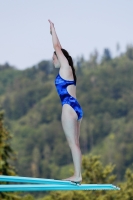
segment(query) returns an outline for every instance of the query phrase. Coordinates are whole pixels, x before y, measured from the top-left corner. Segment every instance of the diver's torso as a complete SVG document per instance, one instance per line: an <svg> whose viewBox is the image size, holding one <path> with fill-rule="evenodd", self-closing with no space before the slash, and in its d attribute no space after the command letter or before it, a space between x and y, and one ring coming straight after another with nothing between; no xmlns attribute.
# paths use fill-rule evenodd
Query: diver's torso
<svg viewBox="0 0 133 200"><path fill-rule="evenodd" d="M74 79L72 69L68 70L69 69L65 70L61 68L60 67L59 74L63 79L70 81L73 81ZM68 93L75 98L76 98L76 87L73 83L73 85L68 85L67 88Z"/></svg>

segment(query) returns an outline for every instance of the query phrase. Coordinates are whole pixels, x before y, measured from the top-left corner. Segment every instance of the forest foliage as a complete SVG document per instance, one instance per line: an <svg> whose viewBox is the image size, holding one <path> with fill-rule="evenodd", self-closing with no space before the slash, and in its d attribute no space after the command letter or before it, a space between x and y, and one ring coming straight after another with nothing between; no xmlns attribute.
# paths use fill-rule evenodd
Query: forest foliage
<svg viewBox="0 0 133 200"><path fill-rule="evenodd" d="M100 63L97 62L98 54L96 51L90 55L89 61L85 61L83 57L79 60L75 66L77 78L77 98L83 110L84 115L81 126L80 143L83 159L82 167L83 173L83 183L114 183L123 188L121 191L106 192L98 191L94 194L93 190L86 193L82 191L77 192L73 191L65 193L56 192L50 194L41 200L61 199L67 199L67 194L70 199L86 199L86 195L89 194L91 200L96 198L96 193L99 197L99 200L106 199L121 199L123 194L126 200L133 198L131 190L133 179L133 175L131 171L133 162L133 91L133 48L130 44L127 48L125 53L120 55L112 59L109 49L105 49ZM41 177L58 179L62 179L73 174L73 166L71 153L66 140L61 123L61 103L54 84L54 80L58 72L52 65L50 61L43 61L28 69L21 71L9 65L0 65L0 102L1 110L4 110L5 121L3 126L1 123L0 138L1 138L0 144L0 174L25 176L30 177ZM15 151L16 159L9 159L7 166L7 157L1 155L7 152L13 153L12 149ZM7 137L9 131L11 135L10 145L4 146L5 142L2 138ZM107 174L113 172L115 175L108 177ZM33 199L32 195L24 198L26 199ZM5 136L6 132L4 126L8 127L7 135ZM125 193L125 188L130 191ZM95 173L92 172L96 168ZM14 168L8 166L15 166ZM1 122L3 117L1 116Z"/></svg>

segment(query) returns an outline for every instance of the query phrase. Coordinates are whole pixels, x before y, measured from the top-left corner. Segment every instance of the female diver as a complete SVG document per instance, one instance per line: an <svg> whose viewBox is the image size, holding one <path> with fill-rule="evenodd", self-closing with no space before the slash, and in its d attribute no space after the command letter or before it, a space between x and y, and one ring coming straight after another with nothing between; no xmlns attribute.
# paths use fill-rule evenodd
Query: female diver
<svg viewBox="0 0 133 200"><path fill-rule="evenodd" d="M61 119L63 129L71 151L74 164L74 175L71 177L61 180L68 180L73 182L77 184L81 184L82 178L81 172L82 160L82 156L80 148L79 140L80 132L80 127L83 116L83 112L81 107L77 100L76 95L76 79L75 70L73 66L73 61L71 57L66 50L62 48L59 41L55 31L54 24L49 20L48 20L50 24L50 32L52 36L53 46L55 50L53 54L53 63L55 67L55 68L59 68L59 72L55 80L55 85L56 89L61 101L62 106L62 110Z"/></svg>

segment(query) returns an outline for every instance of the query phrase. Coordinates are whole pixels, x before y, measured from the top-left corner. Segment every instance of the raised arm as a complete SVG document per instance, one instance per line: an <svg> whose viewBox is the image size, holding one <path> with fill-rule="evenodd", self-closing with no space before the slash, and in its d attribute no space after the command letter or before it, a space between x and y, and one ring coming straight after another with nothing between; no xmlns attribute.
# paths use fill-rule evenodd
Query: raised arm
<svg viewBox="0 0 133 200"><path fill-rule="evenodd" d="M62 48L58 38L55 30L54 25L50 20L48 20L50 23L50 32L52 36L52 38L54 50L56 46L60 46L58 47Z"/></svg>

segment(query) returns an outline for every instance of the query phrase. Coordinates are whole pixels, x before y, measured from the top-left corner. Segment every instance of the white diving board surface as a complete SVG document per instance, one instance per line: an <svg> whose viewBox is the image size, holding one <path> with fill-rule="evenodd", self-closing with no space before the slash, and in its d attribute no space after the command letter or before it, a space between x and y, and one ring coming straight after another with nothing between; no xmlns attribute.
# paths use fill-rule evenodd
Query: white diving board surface
<svg viewBox="0 0 133 200"><path fill-rule="evenodd" d="M114 185L110 184L80 184L82 185L76 184L70 181L58 180L50 179L32 178L28 177L12 176L8 176L0 175L0 182L14 182L31 183L35 183L33 184L28 184L14 185L10 184L4 185L0 185L0 191L38 191L63 190L120 190L120 188Z"/></svg>

